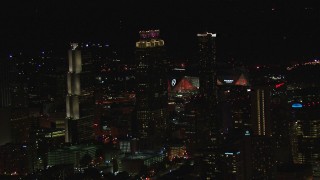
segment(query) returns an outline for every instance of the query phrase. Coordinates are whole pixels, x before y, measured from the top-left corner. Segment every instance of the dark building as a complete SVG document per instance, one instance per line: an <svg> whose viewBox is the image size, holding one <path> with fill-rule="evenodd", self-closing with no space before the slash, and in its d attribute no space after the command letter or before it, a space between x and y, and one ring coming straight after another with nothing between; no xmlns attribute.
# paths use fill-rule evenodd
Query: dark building
<svg viewBox="0 0 320 180"><path fill-rule="evenodd" d="M292 157L289 132L290 112L290 108L292 108L288 105L287 90L286 92L287 87L285 84L280 87L278 86L282 84L283 83L280 83L275 85L271 92L270 112L270 116L272 124L272 136L274 139L276 151L275 157L277 164L292 163Z"/></svg>
<svg viewBox="0 0 320 180"><path fill-rule="evenodd" d="M10 129L11 129L10 124L10 109L8 108L1 108L0 106L0 145L2 145L8 143L12 141L12 137Z"/></svg>
<svg viewBox="0 0 320 180"><path fill-rule="evenodd" d="M10 85L10 79L9 64L8 59L5 58L0 60L0 145L6 143L11 142L10 121L10 111L9 106L11 106L11 102Z"/></svg>
<svg viewBox="0 0 320 180"><path fill-rule="evenodd" d="M251 108L251 84L248 79L249 76L247 68L237 63L224 63L220 62L217 66L217 78L218 96L218 100L222 114L223 125L222 128L225 133L233 129L242 129L249 126L250 122Z"/></svg>
<svg viewBox="0 0 320 180"><path fill-rule="evenodd" d="M290 122L289 126L293 160L294 164L306 164L312 166L313 176L317 178L320 177L320 165L319 161L320 153L320 148L319 144L320 140L320 92L320 82L318 77L319 75L320 61L312 61L287 68L288 86L287 84L288 104L290 108Z"/></svg>
<svg viewBox="0 0 320 180"><path fill-rule="evenodd" d="M10 76L10 66L8 61L10 60L6 58L3 59L1 59L0 64L0 107L7 107L11 105L11 101L10 86L11 77Z"/></svg>
<svg viewBox="0 0 320 180"><path fill-rule="evenodd" d="M82 59L81 51L79 48L77 43L72 43L71 48L68 52L69 58L69 70L67 76L67 85L68 93L66 99L66 142L79 142L88 140L93 139L93 135L94 105L95 105L94 98L94 77L92 74L92 62L88 59Z"/></svg>
<svg viewBox="0 0 320 180"><path fill-rule="evenodd" d="M252 170L252 179L272 179L274 178L275 168L275 161L274 156L275 152L274 143L274 139L270 137L264 136L253 136L251 139L251 150Z"/></svg>
<svg viewBox="0 0 320 180"><path fill-rule="evenodd" d="M198 39L199 43L199 83L200 87L199 88L200 94L204 97L206 101L210 102L210 104L214 104L216 100L217 93L216 92L216 85L217 80L216 71L216 46L215 44L216 34L209 33L205 33L203 34L197 34Z"/></svg>
<svg viewBox="0 0 320 180"><path fill-rule="evenodd" d="M1 158L0 165L0 174L5 175L25 175L34 171L33 163L35 159L33 149L32 147L26 144L13 144L9 143L0 147L0 160Z"/></svg>
<svg viewBox="0 0 320 180"><path fill-rule="evenodd" d="M148 31L140 31L140 40L136 44L136 114L137 136L144 139L159 137L163 137L164 135L167 124L167 105L168 101L167 80L167 60L165 54L164 41L159 38L159 30L150 30ZM157 142L161 142L160 138ZM148 142L153 142L149 140Z"/></svg>
<svg viewBox="0 0 320 180"><path fill-rule="evenodd" d="M241 152L239 151L231 150L227 150L222 154L223 164L222 168L224 179L244 179L243 176L243 166L240 165L243 163L241 157Z"/></svg>
<svg viewBox="0 0 320 180"><path fill-rule="evenodd" d="M320 176L320 170L319 157L320 153L319 138L319 130L320 126L319 119L320 119L319 114L319 105L316 107L306 107L300 108L293 110L294 116L295 116L294 120L290 123L291 133L291 138L292 150L293 160L295 164L307 164L312 165L313 173L316 177Z"/></svg>
<svg viewBox="0 0 320 180"><path fill-rule="evenodd" d="M292 164L284 164L278 167L277 166L277 170L275 178L278 180L285 180L298 179L309 180L313 179L313 177L312 166L310 165Z"/></svg>
<svg viewBox="0 0 320 180"><path fill-rule="evenodd" d="M247 130L242 134L237 135L242 138L234 143L234 148L238 150L237 153L233 153L234 156L239 156L238 160L228 165L234 165L229 168L234 168L233 173L236 177L236 179L273 179L276 167L274 158L275 150L273 146L275 141L270 137L264 136L253 136L251 131ZM227 170L227 174L231 174ZM226 172L224 169L224 176Z"/></svg>
<svg viewBox="0 0 320 180"><path fill-rule="evenodd" d="M217 87L216 64L216 34L208 33L201 34L197 34L199 49L199 93L201 101L200 106L200 118L198 123L197 121L197 136L198 146L202 155L202 165L204 170L203 175L207 178L218 178L217 174L221 173L220 172L218 163L219 155L219 139L220 141L219 134L220 134L219 129L220 123L218 122L217 105Z"/></svg>

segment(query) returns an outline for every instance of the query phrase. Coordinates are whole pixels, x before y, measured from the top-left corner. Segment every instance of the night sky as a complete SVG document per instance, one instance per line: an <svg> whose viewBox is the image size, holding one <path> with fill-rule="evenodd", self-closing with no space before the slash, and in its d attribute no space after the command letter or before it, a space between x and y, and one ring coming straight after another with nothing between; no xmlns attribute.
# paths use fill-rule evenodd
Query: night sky
<svg viewBox="0 0 320 180"><path fill-rule="evenodd" d="M89 1L85 3L73 1L64 2L58 1L47 2L39 0L33 0L22 3L1 3L0 15L1 25L0 53L4 54L19 50L32 51L44 48L53 48L65 52L66 45L71 41L94 41L107 42L112 46L123 49L130 54L133 50L135 41L139 39L138 30L160 29L161 36L165 41L169 55L174 59L184 59L193 57L196 49L196 33L207 31L218 33L217 48L219 61L226 61L233 59L249 63L284 63L294 61L304 61L320 58L320 7L313 5L311 1L293 4L289 1L263 1L227 0L196 1L184 0L143 1L139 0Z"/></svg>

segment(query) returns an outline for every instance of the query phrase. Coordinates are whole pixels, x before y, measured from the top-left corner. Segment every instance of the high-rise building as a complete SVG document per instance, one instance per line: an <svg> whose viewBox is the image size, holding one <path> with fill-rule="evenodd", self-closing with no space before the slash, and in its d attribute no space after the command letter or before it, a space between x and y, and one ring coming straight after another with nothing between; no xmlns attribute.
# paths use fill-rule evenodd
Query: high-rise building
<svg viewBox="0 0 320 180"><path fill-rule="evenodd" d="M313 172L314 176L319 177L320 175L320 162L319 164L320 150L319 142L320 138L319 131L320 128L319 106L317 103L316 105L301 107L303 108L293 108L292 113L294 117L293 121L290 123L291 133L291 138L293 161L296 164L307 164L312 165Z"/></svg>
<svg viewBox="0 0 320 180"><path fill-rule="evenodd" d="M210 102L210 104L214 104L215 103L217 98L216 87L217 78L216 73L216 46L215 42L216 38L216 34L209 33L206 33L202 34L197 34L198 39L199 43L199 82L200 86L199 89L200 93L206 100Z"/></svg>
<svg viewBox="0 0 320 180"><path fill-rule="evenodd" d="M254 89L252 97L252 117L251 115L254 133L255 135L270 136L272 132L271 129L272 129L272 125L270 119L270 90L268 87L262 88L264 87L258 87Z"/></svg>
<svg viewBox="0 0 320 180"><path fill-rule="evenodd" d="M251 147L250 153L251 151L252 171L252 179L274 179L275 165L274 154L275 156L274 140L273 138L266 136L252 136L251 139Z"/></svg>
<svg viewBox="0 0 320 180"><path fill-rule="evenodd" d="M0 106L0 145L2 145L8 143L12 141L11 129L10 124L10 109L6 108L1 108Z"/></svg>
<svg viewBox="0 0 320 180"><path fill-rule="evenodd" d="M197 129L198 142L200 150L202 153L205 170L205 174L206 178L218 178L219 170L218 160L219 156L219 125L217 113L217 87L216 64L216 43L215 45L216 38L216 34L210 33L205 33L201 34L197 34L199 45L199 85L200 83L199 91L201 99L200 116Z"/></svg>
<svg viewBox="0 0 320 180"><path fill-rule="evenodd" d="M270 100L271 102L271 93L272 87L268 86L257 86L253 88L251 96L251 113L251 122L253 133L251 140L251 147L252 173L252 179L259 179L263 178L272 179L274 178L275 164L277 163L275 159L276 148L275 145L275 137L272 136L272 130L273 124L272 124L270 115L271 109Z"/></svg>
<svg viewBox="0 0 320 180"><path fill-rule="evenodd" d="M10 122L10 109L8 109L11 104L11 98L9 82L10 82L9 64L6 59L1 59L0 62L0 145L3 144L7 143L11 141Z"/></svg>
<svg viewBox="0 0 320 180"><path fill-rule="evenodd" d="M150 30L148 31L140 31L140 40L136 44L136 93L136 115L137 121L136 126L137 132L137 136L142 139L146 139L158 137L162 137L165 135L165 131L167 124L167 104L168 100L167 81L167 61L165 54L164 41L159 36L159 30ZM149 144L147 148L153 148L150 146L155 146ZM156 142L161 142L161 138ZM146 142L152 142L151 140Z"/></svg>
<svg viewBox="0 0 320 180"><path fill-rule="evenodd" d="M71 48L68 52L69 66L69 70L67 76L67 86L66 109L66 142L79 142L89 140L93 138L94 101L93 93L94 89L93 82L90 69L91 62L87 62L82 60L81 52L78 48L78 43L72 43Z"/></svg>
<svg viewBox="0 0 320 180"><path fill-rule="evenodd" d="M320 164L319 160L320 156L320 148L319 144L320 140L320 88L320 80L317 78L320 74L320 61L312 61L296 65L287 68L287 89L288 105L290 108L290 120L289 125L290 131L290 137L292 152L292 156L294 164L306 164L312 166L313 175L316 179L320 177Z"/></svg>
<svg viewBox="0 0 320 180"><path fill-rule="evenodd" d="M10 80L9 64L8 61L7 63L8 59L1 59L0 64L0 107L7 107L11 105L11 101L10 88L9 84Z"/></svg>

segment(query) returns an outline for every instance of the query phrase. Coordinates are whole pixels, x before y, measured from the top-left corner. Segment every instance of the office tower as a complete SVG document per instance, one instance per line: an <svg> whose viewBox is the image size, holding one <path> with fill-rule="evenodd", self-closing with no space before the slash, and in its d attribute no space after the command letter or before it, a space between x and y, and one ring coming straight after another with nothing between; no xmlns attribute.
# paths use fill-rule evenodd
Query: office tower
<svg viewBox="0 0 320 180"><path fill-rule="evenodd" d="M293 162L296 164L305 164L313 166L312 167L314 179L320 178L320 162L319 164L320 150L319 142L320 140L320 92L320 82L319 78L314 78L320 75L319 71L320 65L320 61L312 61L292 66L287 68L287 80L288 82L287 87L288 105L291 109L290 114L290 121L289 125L290 131L290 137L292 149Z"/></svg>
<svg viewBox="0 0 320 180"><path fill-rule="evenodd" d="M10 85L11 78L10 75L10 66L9 59L5 58L0 60L0 107L9 107L11 104Z"/></svg>
<svg viewBox="0 0 320 180"><path fill-rule="evenodd" d="M288 106L287 90L287 86L283 84L280 88L279 85L282 83L279 83L274 86L275 87L272 92L270 104L270 119L272 123L272 137L274 138L275 146L276 150L275 157L277 164L281 164L292 163L292 156L291 149L289 132L290 112L290 106Z"/></svg>
<svg viewBox="0 0 320 180"><path fill-rule="evenodd" d="M270 119L270 91L269 87L257 87L253 89L252 100L252 120L253 130L255 135L270 136L272 132L272 125Z"/></svg>
<svg viewBox="0 0 320 180"><path fill-rule="evenodd" d="M199 43L199 82L200 86L199 88L200 94L204 97L206 101L210 102L210 104L212 104L216 103L216 95L217 97L216 88L216 84L217 80L216 73L216 49L215 44L216 34L209 33L206 33L202 34L197 34L198 39Z"/></svg>
<svg viewBox="0 0 320 180"><path fill-rule="evenodd" d="M272 124L270 116L271 106L270 107L271 93L272 87L268 86L265 87L261 86L257 86L252 89L251 104L252 104L251 109L252 114L251 119L252 129L253 131L251 139L251 143L252 174L252 178L256 179L265 178L272 179L274 175L276 161L275 160L276 147L275 146L275 139L272 135Z"/></svg>
<svg viewBox="0 0 320 180"><path fill-rule="evenodd" d="M216 84L217 80L216 73L216 48L215 46L216 34L208 33L204 33L202 34L197 34L198 41L199 45L199 85L200 83L199 91L201 99L200 116L197 129L198 142L200 150L203 152L203 158L205 173L206 178L218 178L217 175L219 172L218 157L219 159L219 125L217 113L217 93Z"/></svg>
<svg viewBox="0 0 320 180"><path fill-rule="evenodd" d="M0 106L0 145L2 145L11 142L12 139L10 123L10 109L6 108L1 108Z"/></svg>
<svg viewBox="0 0 320 180"><path fill-rule="evenodd" d="M9 66L8 59L5 58L0 60L0 145L3 144L7 143L11 141L10 122L10 111L9 107L11 104L11 99L10 88L9 84L10 80Z"/></svg>
<svg viewBox="0 0 320 180"><path fill-rule="evenodd" d="M232 150L227 150L221 155L223 160L222 162L223 165L221 169L222 169L224 177L224 179L244 179L243 176L244 176L242 170L243 172L243 167L239 165L243 164L241 157L241 153L240 151L231 149Z"/></svg>
<svg viewBox="0 0 320 180"><path fill-rule="evenodd" d="M71 49L68 51L69 69L67 76L67 87L66 108L66 142L80 142L92 139L93 137L93 128L94 100L93 93L94 89L93 84L93 80L91 75L90 68L91 63L83 60L77 43L71 43Z"/></svg>
<svg viewBox="0 0 320 180"><path fill-rule="evenodd" d="M216 34L208 33L202 34L197 34L199 46L199 93L202 100L201 107L201 115L202 121L201 126L209 128L208 133L214 132L214 130L217 130L217 115L215 111L217 102L217 93L216 84L217 80L216 73L216 52L215 44Z"/></svg>
<svg viewBox="0 0 320 180"><path fill-rule="evenodd" d="M275 175L275 179L279 180L290 179L314 179L313 176L312 167L311 165L301 164L283 164L277 168L277 171Z"/></svg>
<svg viewBox="0 0 320 180"><path fill-rule="evenodd" d="M309 105L313 103L308 102L306 106L299 108L293 108L292 111L293 118L290 124L291 132L290 130L292 148L293 162L296 164L307 164L312 165L313 173L315 177L320 177L320 165L319 161L320 153L320 148L319 144L320 136L319 132L320 128L320 114L319 116L320 111L319 109L320 105L317 103L314 105Z"/></svg>
<svg viewBox="0 0 320 180"><path fill-rule="evenodd" d="M224 157L222 157L223 177L233 175L233 179L238 179L242 180L251 179L273 179L276 165L275 164L275 150L273 146L273 139L267 136L254 136L250 130L245 130L244 134L238 134L238 140L234 141L229 144L224 144L224 148L226 149L228 153L223 153ZM228 162L229 160L233 160L233 163ZM226 155L232 155L231 157L225 156ZM222 179L228 179L227 177Z"/></svg>
<svg viewBox="0 0 320 180"><path fill-rule="evenodd" d="M165 56L164 41L159 36L159 30L150 30L148 31L140 31L140 40L136 44L136 93L136 104L137 136L143 139L150 139L157 137L161 137L156 142L160 142L162 138L165 134L165 130L167 125L167 103L168 99L167 84L167 67L166 69L167 61ZM153 148L150 146L155 146L149 144L147 148ZM150 143L153 141L146 141Z"/></svg>
<svg viewBox="0 0 320 180"><path fill-rule="evenodd" d="M255 136L251 137L251 149L252 171L252 179L272 179L274 178L275 166L275 162L274 158L275 152L274 143L274 139L267 136Z"/></svg>
<svg viewBox="0 0 320 180"><path fill-rule="evenodd" d="M34 172L33 161L33 148L27 144L23 143L24 144L14 144L10 143L5 145L0 146L0 174L3 175L23 175L28 174ZM4 176L1 176L1 179L8 179Z"/></svg>

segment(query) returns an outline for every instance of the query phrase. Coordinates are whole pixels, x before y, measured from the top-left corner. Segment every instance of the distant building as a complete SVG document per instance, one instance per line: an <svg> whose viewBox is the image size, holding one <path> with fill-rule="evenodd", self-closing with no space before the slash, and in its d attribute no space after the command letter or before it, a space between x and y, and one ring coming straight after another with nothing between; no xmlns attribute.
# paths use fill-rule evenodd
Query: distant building
<svg viewBox="0 0 320 180"><path fill-rule="evenodd" d="M210 33L204 33L202 34L197 34L199 50L199 94L201 99L200 108L200 118L197 124L197 139L199 148L202 153L204 166L206 166L205 174L206 178L218 178L219 168L218 162L219 154L219 130L220 122L218 122L217 105L217 92L216 59L216 34Z"/></svg>
<svg viewBox="0 0 320 180"><path fill-rule="evenodd" d="M3 59L1 59L0 64L0 106L1 108L5 107L9 107L11 105L11 101L10 84L11 79L10 72L10 65L7 58Z"/></svg>
<svg viewBox="0 0 320 180"><path fill-rule="evenodd" d="M237 179L245 180L248 179L274 179L276 164L275 160L275 156L274 139L270 137L266 136L256 136L252 135L250 131L245 131L244 135L239 135L243 137L243 138L235 143L237 149L236 153L231 151L230 156L232 152L234 157L233 160L236 161L228 165L233 164L233 168L235 172L232 174L236 175ZM227 172L229 171L224 171Z"/></svg>
<svg viewBox="0 0 320 180"><path fill-rule="evenodd" d="M144 153L140 152L142 153L136 153L132 155L124 157L121 161L122 163L122 169L120 170L128 172L131 175L135 175L137 174L146 168L152 167L154 164L163 162L164 158L165 158L165 154L161 153L148 152Z"/></svg>
<svg viewBox="0 0 320 180"><path fill-rule="evenodd" d="M92 71L92 62L83 60L82 56L77 43L71 44L71 48L68 52L69 66L69 70L67 76L67 85L68 93L66 99L66 142L80 142L88 140L93 139L93 135L94 105L95 105L93 93L94 89Z"/></svg>
<svg viewBox="0 0 320 180"><path fill-rule="evenodd" d="M2 145L8 143L12 141L11 127L10 122L10 109L8 108L0 108L0 145Z"/></svg>
<svg viewBox="0 0 320 180"><path fill-rule="evenodd" d="M172 144L174 145L169 145L168 150L168 159L171 161L176 158L186 158L188 157L186 149L186 146L181 144Z"/></svg>
<svg viewBox="0 0 320 180"><path fill-rule="evenodd" d="M276 168L274 156L275 155L274 140L273 138L265 136L257 136L251 138L251 149L252 169L252 179L264 179L262 178L272 179L274 178L275 168Z"/></svg>
<svg viewBox="0 0 320 180"><path fill-rule="evenodd" d="M26 144L5 144L7 145L0 146L0 174L5 175L26 175L34 171L34 167L33 164L35 160L34 151L33 152L34 148Z"/></svg>
<svg viewBox="0 0 320 180"><path fill-rule="evenodd" d="M37 126L38 125L39 117L38 115L34 116L32 116L30 110L27 108L21 107L23 108L12 108L10 112L10 121L11 125L12 139L13 143L25 143L30 141L30 134L33 128Z"/></svg>
<svg viewBox="0 0 320 180"><path fill-rule="evenodd" d="M136 44L136 84L136 121L137 136L142 139L146 139L158 137L156 141L146 140L145 148L152 148L153 145L149 143L160 143L164 136L167 124L167 104L168 100L167 81L167 60L165 55L164 42L159 36L159 30L150 30L148 31L140 31L140 40Z"/></svg>
<svg viewBox="0 0 320 180"><path fill-rule="evenodd" d="M241 166L241 159L242 161L240 154L241 153L240 151L230 150L231 151L226 151L223 153L222 154L222 161L223 167L221 168L224 173L223 172L224 179L243 179L242 173L243 169L242 170L243 166Z"/></svg>
<svg viewBox="0 0 320 180"><path fill-rule="evenodd" d="M205 33L201 34L197 34L199 45L199 86L200 94L205 97L206 100L210 101L214 101L216 97L216 83L217 79L216 72L216 44L215 38L216 40L216 34L208 33Z"/></svg>
<svg viewBox="0 0 320 180"><path fill-rule="evenodd" d="M320 177L320 164L319 160L320 156L320 144L319 146L320 138L320 83L319 78L314 78L320 75L320 61L313 61L295 66L287 69L288 83L287 87L288 105L290 109L290 121L289 128L293 161L294 164L306 164L312 166L313 176L316 178Z"/></svg>
<svg viewBox="0 0 320 180"><path fill-rule="evenodd" d="M307 164L312 165L313 173L315 177L320 177L320 165L319 161L320 155L320 147L319 143L320 137L319 131L320 127L320 118L319 113L320 113L319 109L320 105L316 105L316 107L308 107L298 108L294 110L294 114L295 118L293 120L290 124L291 144L292 148L293 162L296 164Z"/></svg>
<svg viewBox="0 0 320 180"><path fill-rule="evenodd" d="M98 147L93 145L77 145L79 146L74 146L66 147L55 150L49 151L48 154L48 165L49 167L63 164L72 164L74 168L79 168L81 164L80 162L84 155L89 154L92 159L96 158L95 157L95 154Z"/></svg>
<svg viewBox="0 0 320 180"><path fill-rule="evenodd" d="M0 145L11 142L10 119L10 111L9 107L11 104L10 84L9 83L10 81L9 64L7 59L1 59L0 62Z"/></svg>
<svg viewBox="0 0 320 180"><path fill-rule="evenodd" d="M314 179L313 176L312 166L310 165L292 164L284 164L278 167L277 166L277 170L275 178L277 180L289 180L296 179L310 180Z"/></svg>
<svg viewBox="0 0 320 180"><path fill-rule="evenodd" d="M73 164L61 164L59 165L53 166L41 172L40 178L53 179L67 179L72 178L72 175L74 175L74 169Z"/></svg>
<svg viewBox="0 0 320 180"><path fill-rule="evenodd" d="M271 96L270 92L271 88L269 87L255 87L253 88L252 97L252 110L252 117L251 115L253 130L255 135L264 136L270 136L272 133L272 126L270 118L270 102Z"/></svg>

